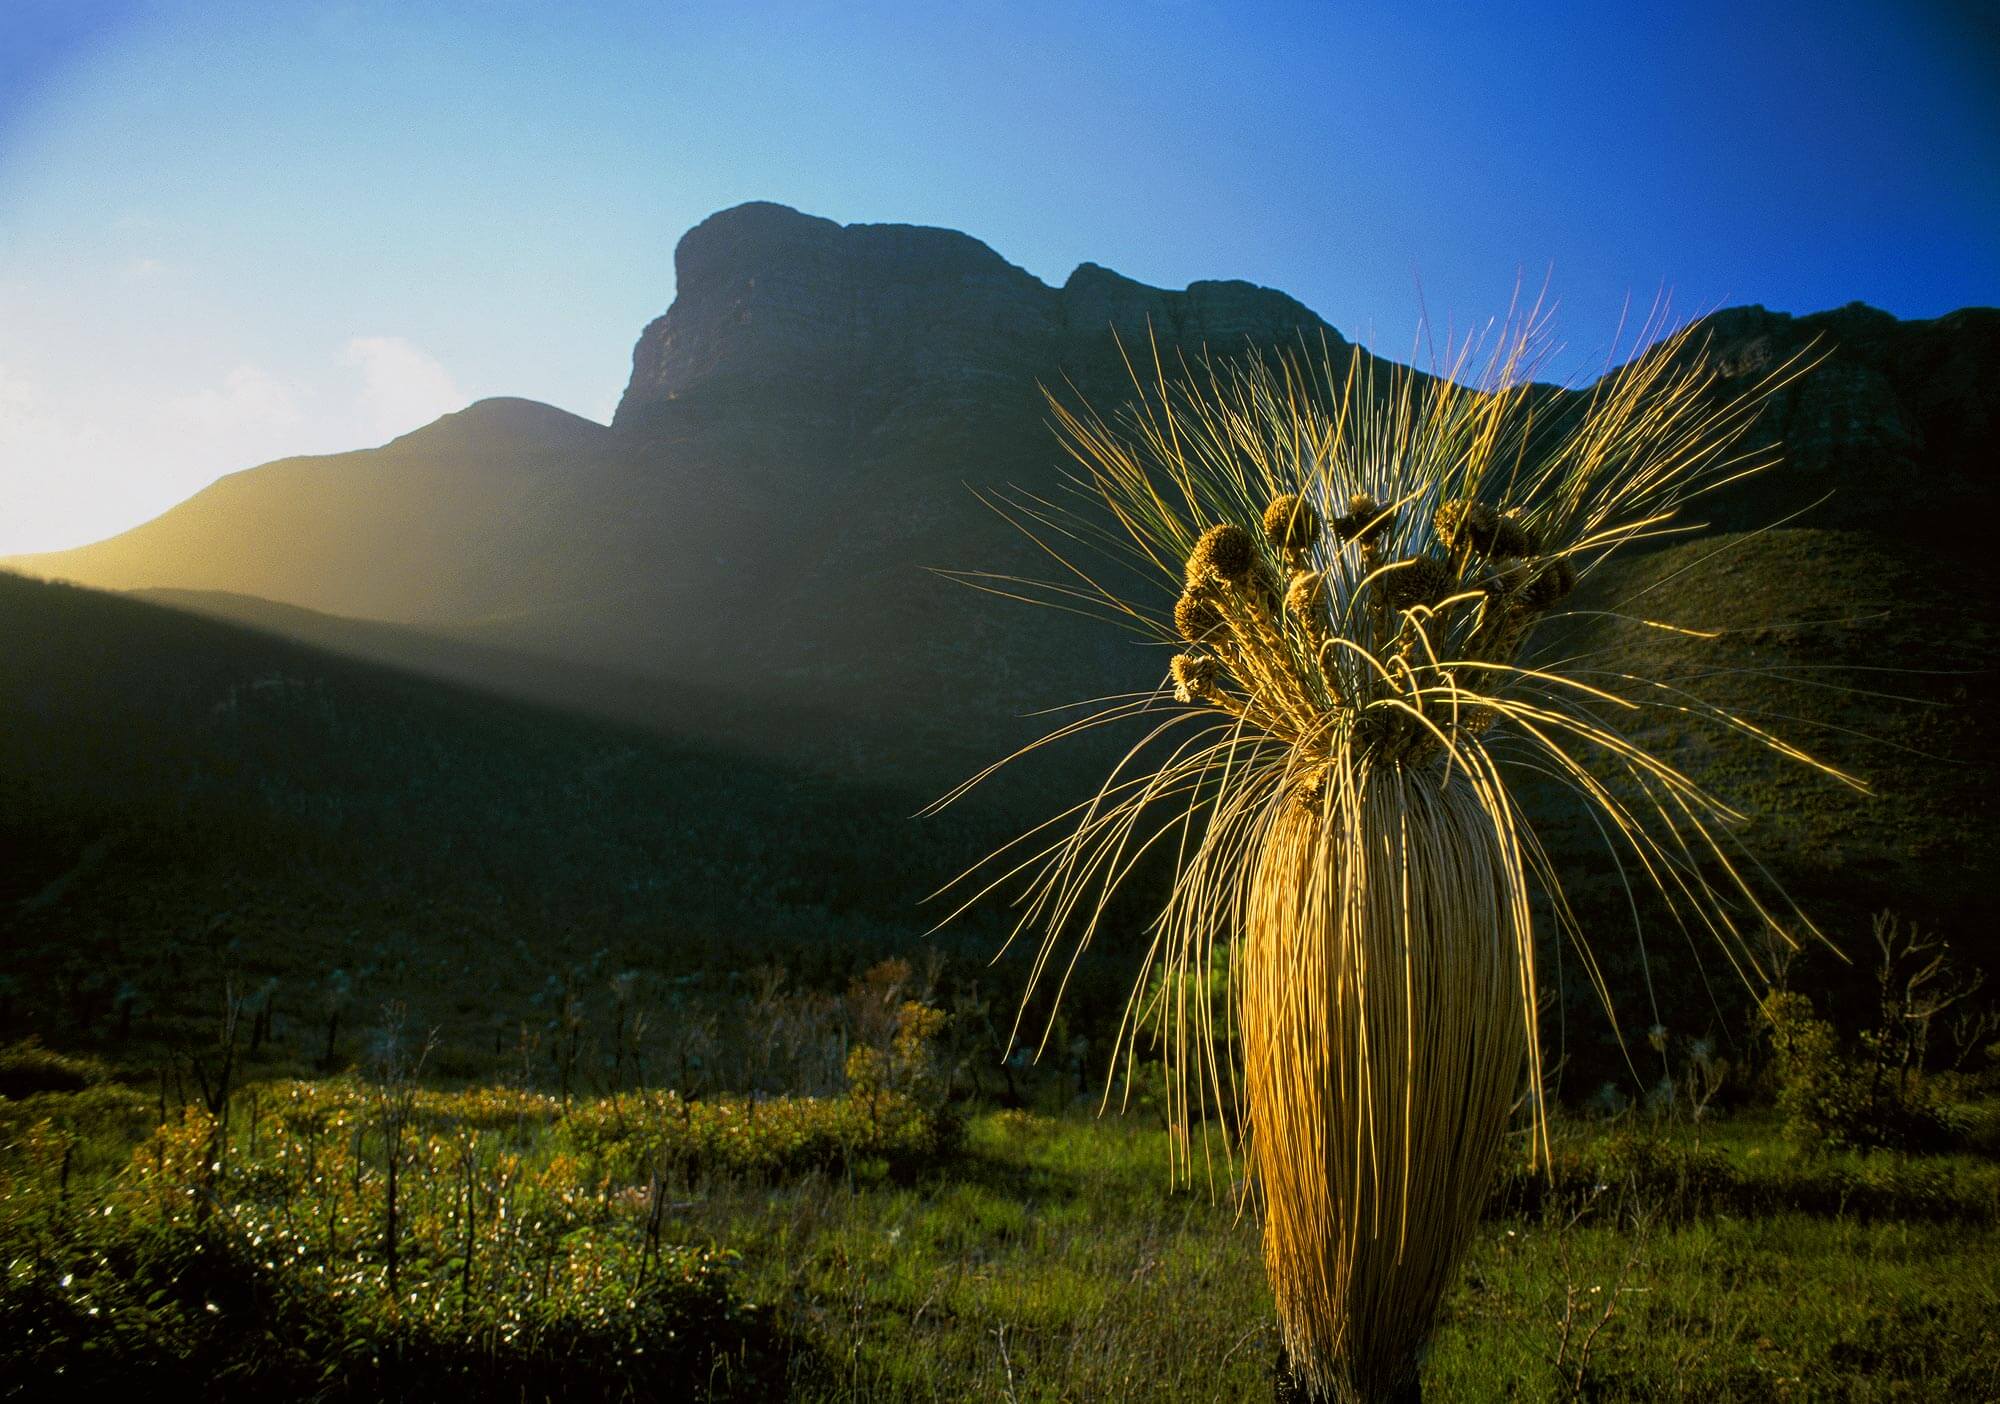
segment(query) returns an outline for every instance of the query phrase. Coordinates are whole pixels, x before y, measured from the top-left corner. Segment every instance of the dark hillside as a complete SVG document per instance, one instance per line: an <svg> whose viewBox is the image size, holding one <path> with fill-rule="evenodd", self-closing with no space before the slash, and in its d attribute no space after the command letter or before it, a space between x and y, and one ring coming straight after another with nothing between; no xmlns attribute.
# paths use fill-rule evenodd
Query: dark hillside
<svg viewBox="0 0 2000 1404"><path fill-rule="evenodd" d="M379 1023L384 1000L404 1000L417 1026L441 1025L458 1049L514 1045L520 1022L546 1020L549 982L575 981L593 1007L615 973L721 984L765 961L783 964L801 979L835 983L887 953L923 951L923 894L993 838L1002 818L986 811L915 823L917 795L807 777L777 764L483 694L160 607L0 573L0 939L10 955L0 986L0 1038L34 1033L60 1046L102 1047L122 1058L212 1033L226 988L271 1001L289 1057L315 1056L334 1007L354 1029ZM946 944L987 957L991 938L969 930Z"/></svg>
<svg viewBox="0 0 2000 1404"><path fill-rule="evenodd" d="M1535 648L1541 659L1577 658L1579 667L1660 679L1720 705L1870 784L1865 796L1669 707L1615 719L1632 738L1666 756L1750 816L1738 835L1824 931L1857 959L1853 967L1818 949L1798 967L1802 984L1859 1002L1868 999L1869 917L1890 908L1947 938L1962 957L1999 967L1992 857L2000 831L1992 789L2000 748L1989 722L2000 702L2000 675L1994 668L1996 580L1992 571L1870 533L1790 529L1699 539L1618 563L1580 591L1573 616L1549 626ZM1655 904L1640 908L1654 967L1655 998L1648 1001L1625 890L1599 834L1545 787L1532 792L1545 838L1572 879L1566 888L1615 975L1628 1031L1658 1020L1692 1035L1720 1025L1714 1005L1740 1009L1745 989L1703 932L1692 945ZM1642 617L1716 633L1710 641L1643 626ZM1597 1001L1576 981L1569 1003L1587 1013Z"/></svg>

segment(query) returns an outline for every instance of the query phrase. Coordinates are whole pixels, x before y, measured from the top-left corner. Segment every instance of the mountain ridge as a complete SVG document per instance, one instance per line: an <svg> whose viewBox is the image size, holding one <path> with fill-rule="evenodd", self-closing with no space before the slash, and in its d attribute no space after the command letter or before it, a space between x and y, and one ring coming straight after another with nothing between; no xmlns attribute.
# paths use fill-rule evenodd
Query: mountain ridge
<svg viewBox="0 0 2000 1404"><path fill-rule="evenodd" d="M1161 662L1095 628L1047 611L1032 617L927 576L939 564L1035 576L1047 562L966 488L1007 484L1050 497L1062 489L1061 455L1046 427L1045 384L1108 409L1132 389L1119 346L1156 338L1163 356L1306 345L1376 360L1286 293L1222 279L1159 290L1087 261L1052 288L967 233L912 225L839 223L755 201L707 217L678 242L676 297L635 341L632 376L609 427L522 399L485 400L373 450L279 462L231 476L150 523L103 544L4 563L101 587L217 591L447 633L513 653L746 701L760 716L804 703L836 721L810 762L863 772L914 768L938 786L1033 736L1021 714L1065 699L1154 686ZM1753 306L1714 312L1703 324L1728 390L1831 338L1825 364L1775 397L1755 437L1785 437L1788 462L1706 505L1709 531L1764 527L1823 497L1801 523L1972 547L1992 496L1990 384L2000 383L2000 312L1977 308L1910 324L1858 305L1798 317Z"/></svg>

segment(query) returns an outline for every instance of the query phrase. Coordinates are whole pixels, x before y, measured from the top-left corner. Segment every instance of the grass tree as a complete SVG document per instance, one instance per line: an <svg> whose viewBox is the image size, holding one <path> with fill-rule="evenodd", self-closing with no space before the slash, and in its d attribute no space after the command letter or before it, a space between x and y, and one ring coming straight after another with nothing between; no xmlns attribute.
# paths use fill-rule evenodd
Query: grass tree
<svg viewBox="0 0 2000 1404"><path fill-rule="evenodd" d="M1173 652L1158 688L1105 700L1035 744L1133 719L1146 730L1096 793L975 868L967 902L1012 885L1022 907L1017 933L1040 932L1039 979L1069 942L1088 943L1115 888L1153 851L1169 854L1173 873L1124 1036L1147 1026L1165 1042L1170 1103L1190 1122L1208 1106L1232 1108L1261 1212L1263 1248L1295 1397L1344 1401L1416 1398L1423 1349L1491 1183L1511 1115L1540 1102L1534 912L1581 936L1518 792L1522 776L1556 777L1593 809L1630 874L1753 973L1770 934L1812 931L1736 842L1740 813L1632 735L1650 709L1667 708L1816 764L1777 738L1667 682L1539 656L1537 627L1569 610L1573 591L1614 553L1690 530L1689 503L1773 460L1741 446L1765 399L1803 368L1780 366L1747 393L1726 393L1688 330L1667 338L1585 394L1558 395L1526 374L1538 331L1531 317L1481 360L1463 350L1436 374L1385 370L1357 351L1134 366L1134 401L1111 417L1051 396L1055 424L1075 462L1067 501L1012 494L994 502L1061 565L1053 582L968 574L971 584L1106 616ZM1198 990L1218 951L1230 970L1228 1001L1158 997L1158 990Z"/></svg>

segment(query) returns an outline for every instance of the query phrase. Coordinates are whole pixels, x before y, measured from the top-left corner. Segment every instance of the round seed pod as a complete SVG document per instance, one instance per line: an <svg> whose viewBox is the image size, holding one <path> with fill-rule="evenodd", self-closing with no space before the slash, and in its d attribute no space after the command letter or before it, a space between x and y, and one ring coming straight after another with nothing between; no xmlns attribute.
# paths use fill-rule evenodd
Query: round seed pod
<svg viewBox="0 0 2000 1404"><path fill-rule="evenodd" d="M1291 575L1283 603L1284 613L1302 621L1315 620L1325 596L1325 577L1320 571L1299 570Z"/></svg>
<svg viewBox="0 0 2000 1404"><path fill-rule="evenodd" d="M1454 582L1454 574L1446 563L1434 557L1419 555L1404 558L1387 566L1377 578L1394 608L1405 610L1421 605L1430 605L1445 597Z"/></svg>
<svg viewBox="0 0 2000 1404"><path fill-rule="evenodd" d="M1176 700L1186 704L1201 699L1213 690L1219 677L1219 665L1213 658L1193 653L1182 653L1173 659L1170 666Z"/></svg>
<svg viewBox="0 0 2000 1404"><path fill-rule="evenodd" d="M1186 580L1190 587L1206 582L1212 575L1229 582L1240 582L1250 575L1257 561L1255 546L1249 534L1234 524L1227 523L1209 527L1198 540L1186 561Z"/></svg>
<svg viewBox="0 0 2000 1404"><path fill-rule="evenodd" d="M1440 540L1449 551L1468 549L1484 553L1492 552L1500 519L1490 506L1468 499L1452 499L1441 504L1434 514L1433 523Z"/></svg>
<svg viewBox="0 0 2000 1404"><path fill-rule="evenodd" d="M1532 528L1512 514L1503 514L1496 519L1490 554L1496 558L1515 558L1536 555L1539 550L1539 539Z"/></svg>
<svg viewBox="0 0 2000 1404"><path fill-rule="evenodd" d="M1560 603L1573 591L1577 582L1576 571L1566 557L1555 557L1544 562L1531 578L1522 596L1524 605L1535 611L1547 610Z"/></svg>
<svg viewBox="0 0 2000 1404"><path fill-rule="evenodd" d="M1372 545L1394 525L1394 514L1386 512L1373 498L1362 493L1350 497L1348 512L1334 520L1333 531L1337 539L1356 541L1364 545Z"/></svg>
<svg viewBox="0 0 2000 1404"><path fill-rule="evenodd" d="M1494 707L1480 705L1460 708L1457 714L1457 732L1465 735L1478 736L1489 730L1499 717Z"/></svg>
<svg viewBox="0 0 2000 1404"><path fill-rule="evenodd" d="M1224 632L1225 622L1213 601L1200 591L1190 589L1177 598L1174 613L1175 627L1180 636L1189 644L1202 644L1210 641Z"/></svg>
<svg viewBox="0 0 2000 1404"><path fill-rule="evenodd" d="M1321 529L1319 514L1305 498L1298 494L1284 494L1272 500L1263 515L1262 524L1267 537L1274 548L1285 552L1302 553L1309 550Z"/></svg>

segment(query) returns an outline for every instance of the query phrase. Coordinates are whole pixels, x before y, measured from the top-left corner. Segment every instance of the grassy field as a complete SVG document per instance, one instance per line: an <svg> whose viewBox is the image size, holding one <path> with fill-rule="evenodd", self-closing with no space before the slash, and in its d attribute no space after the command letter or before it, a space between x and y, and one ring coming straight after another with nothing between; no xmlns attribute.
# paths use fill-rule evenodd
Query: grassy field
<svg viewBox="0 0 2000 1404"><path fill-rule="evenodd" d="M442 1092L395 1080L264 1083L231 1092L224 1125L203 1106L176 1108L116 1083L0 1101L1 1393L13 1398L142 1378L276 1397L787 1398L798 1400L1263 1400L1277 1348L1251 1214L1237 1212L1226 1163L1210 1186L1171 1187L1168 1135L1139 1117L982 1110L962 1122L905 1066L879 1067L840 1097L684 1102L669 1092L572 1099L497 1087ZM1428 1399L1979 1399L2000 1379L2000 1166L1984 1156L1797 1155L1765 1120L1642 1122L1566 1122L1552 1173L1510 1165L1448 1305L1427 1372Z"/></svg>

